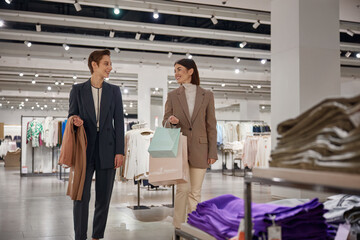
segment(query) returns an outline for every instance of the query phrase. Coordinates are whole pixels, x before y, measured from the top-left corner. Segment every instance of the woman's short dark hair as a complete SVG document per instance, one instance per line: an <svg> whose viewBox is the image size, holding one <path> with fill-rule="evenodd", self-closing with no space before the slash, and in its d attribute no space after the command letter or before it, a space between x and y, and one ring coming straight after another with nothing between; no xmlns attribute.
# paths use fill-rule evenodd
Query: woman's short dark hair
<svg viewBox="0 0 360 240"><path fill-rule="evenodd" d="M106 55L110 56L110 51L108 50L95 50L97 51L93 51L89 56L88 61L88 66L92 75L93 71L94 72L91 62L92 63L93 61L96 62L98 66L103 56Z"/></svg>
<svg viewBox="0 0 360 240"><path fill-rule="evenodd" d="M192 84L199 85L200 83L199 73L197 67L196 63L191 59L183 58L185 59L181 59L175 62L174 67L177 64L184 66L187 70L193 69L193 72L191 82Z"/></svg>

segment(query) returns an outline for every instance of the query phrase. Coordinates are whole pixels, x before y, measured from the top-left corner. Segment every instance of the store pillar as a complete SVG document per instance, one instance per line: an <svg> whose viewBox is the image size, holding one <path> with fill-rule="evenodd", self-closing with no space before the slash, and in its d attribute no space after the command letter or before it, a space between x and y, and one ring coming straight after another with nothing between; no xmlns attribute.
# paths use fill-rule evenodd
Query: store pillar
<svg viewBox="0 0 360 240"><path fill-rule="evenodd" d="M167 77L168 79L168 74L167 70L157 69L154 70L154 67L148 67L144 66L139 72L138 77L138 120L141 122L146 122L150 127L151 117L151 89L156 88L162 89L163 103L163 108L166 101L167 96L168 84ZM162 117L159 116L159 125L161 125Z"/></svg>
<svg viewBox="0 0 360 240"><path fill-rule="evenodd" d="M272 147L276 148L276 142L277 134L276 130L279 123L290 118L294 118L323 99L340 95L340 65L339 0L271 0L271 105L272 137ZM303 197L299 195L292 197Z"/></svg>

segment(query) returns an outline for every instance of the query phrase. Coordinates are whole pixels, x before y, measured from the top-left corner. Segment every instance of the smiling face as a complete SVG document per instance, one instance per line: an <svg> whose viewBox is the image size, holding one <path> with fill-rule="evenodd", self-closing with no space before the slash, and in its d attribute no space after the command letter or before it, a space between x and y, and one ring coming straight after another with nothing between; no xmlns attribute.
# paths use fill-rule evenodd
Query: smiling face
<svg viewBox="0 0 360 240"><path fill-rule="evenodd" d="M187 68L179 64L175 64L174 68L175 78L179 84L190 83L192 78L192 75L194 70L192 68L188 70Z"/></svg>
<svg viewBox="0 0 360 240"><path fill-rule="evenodd" d="M112 69L112 63L109 55L103 55L102 59L100 60L99 65L94 61L93 60L92 65L94 73L92 74L94 74L102 78L102 79L107 78L108 78L110 73Z"/></svg>

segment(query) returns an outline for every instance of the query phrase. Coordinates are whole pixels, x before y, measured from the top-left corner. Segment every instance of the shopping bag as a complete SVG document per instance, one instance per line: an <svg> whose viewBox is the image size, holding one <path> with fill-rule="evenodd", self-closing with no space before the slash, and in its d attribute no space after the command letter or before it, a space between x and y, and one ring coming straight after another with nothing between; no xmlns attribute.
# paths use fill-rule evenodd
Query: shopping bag
<svg viewBox="0 0 360 240"><path fill-rule="evenodd" d="M148 150L149 154L150 152L151 157L158 158L167 158L176 157L178 152L178 148L180 135L180 128L168 128L158 127L156 129Z"/></svg>
<svg viewBox="0 0 360 240"><path fill-rule="evenodd" d="M149 183L156 186L163 185L168 185L181 183L185 183L189 181L189 167L188 160L187 141L187 137L180 134L179 143L179 149L176 157L172 158L154 158L150 156L149 167Z"/></svg>

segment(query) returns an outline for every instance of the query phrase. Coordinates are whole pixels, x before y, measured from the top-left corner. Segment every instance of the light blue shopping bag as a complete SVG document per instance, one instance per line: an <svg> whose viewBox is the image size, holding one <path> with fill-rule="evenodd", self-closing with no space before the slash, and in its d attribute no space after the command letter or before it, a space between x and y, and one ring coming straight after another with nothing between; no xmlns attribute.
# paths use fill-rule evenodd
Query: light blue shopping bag
<svg viewBox="0 0 360 240"><path fill-rule="evenodd" d="M155 131L154 135L149 146L148 151L153 158L175 158L177 155L179 143L180 133L180 128L168 128L158 127Z"/></svg>

